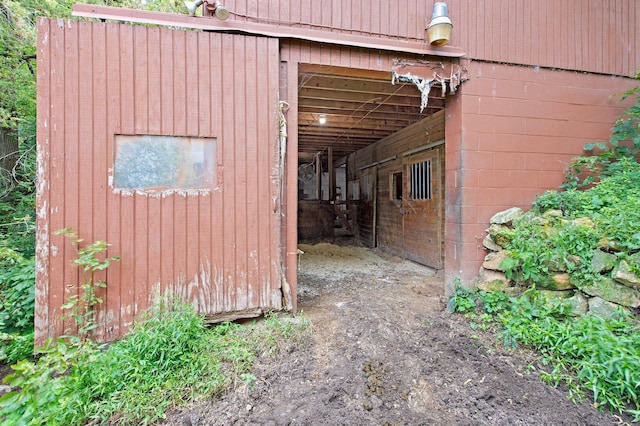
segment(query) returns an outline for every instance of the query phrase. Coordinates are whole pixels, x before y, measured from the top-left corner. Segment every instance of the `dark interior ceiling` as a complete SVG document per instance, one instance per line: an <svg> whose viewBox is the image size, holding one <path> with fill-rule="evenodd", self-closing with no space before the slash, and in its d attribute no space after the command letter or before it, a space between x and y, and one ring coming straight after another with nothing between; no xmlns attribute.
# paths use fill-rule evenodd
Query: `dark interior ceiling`
<svg viewBox="0 0 640 426"><path fill-rule="evenodd" d="M398 82L392 84L392 77L390 72L311 65L301 65L299 74L298 91L299 113L298 120L299 158L305 160L320 152L327 153L329 146L333 152L333 159L337 160L443 109L445 100L441 95L441 90L430 90L428 107L420 113L421 94L415 85L407 82ZM319 121L321 115L326 116L326 123L321 125Z"/></svg>

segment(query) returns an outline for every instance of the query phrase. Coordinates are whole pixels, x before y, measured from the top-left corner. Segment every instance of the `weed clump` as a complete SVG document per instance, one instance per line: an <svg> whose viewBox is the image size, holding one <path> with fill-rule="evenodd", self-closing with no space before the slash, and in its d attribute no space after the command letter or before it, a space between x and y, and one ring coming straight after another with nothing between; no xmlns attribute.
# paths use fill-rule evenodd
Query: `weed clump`
<svg viewBox="0 0 640 426"><path fill-rule="evenodd" d="M25 424L34 425L81 425L90 422L108 422L128 424L148 424L162 418L169 409L219 393L230 386L245 385L251 386L256 379L252 369L255 360L262 356L277 356L280 346L300 343L308 333L310 323L303 316L295 322L269 314L263 324L255 322L247 325L224 323L211 327L206 326L203 316L195 312L191 305L177 302L170 303L164 299L151 308L123 339L108 346L98 344L72 336L60 338L43 348L37 361L23 360L14 366L15 372L6 382L16 390L0 398L0 417L3 425Z"/></svg>
<svg viewBox="0 0 640 426"><path fill-rule="evenodd" d="M486 292L478 289L470 290L459 287L450 300L450 306L454 312L462 312L469 321L472 328L485 331L491 329L497 331L506 348L513 350L521 345L534 349L541 354L541 364L550 368L540 370L541 378L548 384L556 386L563 382L568 389L569 398L576 402L584 401L590 391L595 406L601 409L608 407L611 411L624 412L634 416L634 421L640 420L640 399L637 392L637 386L640 381L640 325L632 316L624 311L611 318L603 318L597 315L571 316L569 306L561 301L550 304L546 302L535 288L529 289L521 297L510 297L501 292Z"/></svg>

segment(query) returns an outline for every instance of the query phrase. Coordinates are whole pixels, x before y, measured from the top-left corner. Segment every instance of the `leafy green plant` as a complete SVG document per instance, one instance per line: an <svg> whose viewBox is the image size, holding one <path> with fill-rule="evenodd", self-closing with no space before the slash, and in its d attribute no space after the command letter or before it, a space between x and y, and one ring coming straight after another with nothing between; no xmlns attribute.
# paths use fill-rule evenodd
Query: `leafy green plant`
<svg viewBox="0 0 640 426"><path fill-rule="evenodd" d="M103 256L109 245L103 241L97 241L85 246L81 246L83 239L79 238L73 230L67 228L56 231L56 235L64 235L69 237L77 253L77 257L73 262L82 269L82 277L81 282L78 286L79 294L74 294L70 296L62 308L69 311L69 317L74 320L78 328L78 333L82 340L87 340L89 333L98 326L95 322L95 306L102 303L102 299L96 295L96 288L106 288L106 282L102 280L96 280L96 273L104 270L109 267L111 261L119 261L119 257L114 256L110 257Z"/></svg>
<svg viewBox="0 0 640 426"><path fill-rule="evenodd" d="M468 289L462 286L460 280L456 278L456 288L454 292L450 297L448 301L447 308L449 312L471 312L475 310L476 306L476 294L475 290Z"/></svg>
<svg viewBox="0 0 640 426"><path fill-rule="evenodd" d="M0 361L11 363L30 357L33 352L33 331L34 309L35 263L33 258L26 258L21 254L13 250L5 248L0 248Z"/></svg>
<svg viewBox="0 0 640 426"><path fill-rule="evenodd" d="M62 337L54 341L49 341L45 347L39 349L39 357L37 361L27 360L22 360L12 366L15 372L4 379L4 383L10 385L14 390L0 397L0 419L4 419L2 425L24 424L35 425L43 425L47 424L59 425L66 424L64 418L69 416L60 416L61 412L69 409L67 402L73 398L73 392L74 372L86 365L96 352L95 346L90 342L81 342L77 337Z"/></svg>
<svg viewBox="0 0 640 426"><path fill-rule="evenodd" d="M540 378L551 386L565 385L570 399L577 402L591 396L595 406L602 408L608 407L611 411L626 412L634 416L636 421L640 420L640 401L637 390L640 379L640 326L636 320L622 311L614 318L604 319L595 315L587 315L576 318L569 316L569 307L561 302L554 304L547 303L535 289L528 289L522 297L510 298L505 293L477 291L477 298L484 308L485 315L467 312L471 328L485 331L496 326L500 326L499 333L507 348L514 349L522 345L538 350L542 357L540 362L550 368L540 371Z"/></svg>
<svg viewBox="0 0 640 426"><path fill-rule="evenodd" d="M302 316L293 320L271 314L263 321L245 325L223 323L213 327L206 327L203 316L196 313L191 305L166 297L161 299L137 321L129 333L121 340L106 346L99 346L89 340L84 341L77 337L61 338L45 347L38 361L22 361L15 366L16 373L8 378L8 384L22 388L0 398L0 418L8 425L18 424L41 425L80 425L105 422L113 424L149 424L163 417L166 410L221 392L229 386L253 386L256 380L252 368L257 359L283 354L280 348L303 344L309 332L309 322Z"/></svg>
<svg viewBox="0 0 640 426"><path fill-rule="evenodd" d="M509 307L510 301L510 296L503 292L498 291L490 292L483 291L479 291L479 296L482 303L482 307L484 311L488 314L495 314L499 312L503 311Z"/></svg>
<svg viewBox="0 0 640 426"><path fill-rule="evenodd" d="M501 265L504 268L507 278L522 282L532 283L549 274L549 264L552 258L552 251L549 244L549 239L545 228L532 219L532 215L528 212L522 217L518 219L514 222L513 234L505 248L510 251L510 256L503 261Z"/></svg>

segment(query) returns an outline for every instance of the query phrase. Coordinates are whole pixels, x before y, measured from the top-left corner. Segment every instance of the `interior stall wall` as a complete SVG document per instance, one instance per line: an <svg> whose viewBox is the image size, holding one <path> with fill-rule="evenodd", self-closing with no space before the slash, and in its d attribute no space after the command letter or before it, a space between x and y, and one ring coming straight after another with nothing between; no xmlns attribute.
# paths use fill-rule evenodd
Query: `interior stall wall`
<svg viewBox="0 0 640 426"><path fill-rule="evenodd" d="M437 206L437 211L431 212L422 220L414 222L409 228L407 219L419 209L419 202L412 202L406 199L409 189L408 186L407 165L413 162L412 151L417 151L413 155L417 156L425 152L418 149L443 141L445 134L444 110L433 115L367 147L356 152L348 157L349 181L357 180L363 186L363 175L368 173L370 168L376 169L376 214L374 220L376 229L375 233L377 240L375 245L394 254L426 263L420 259L424 253L413 256L416 251L422 251L425 247L411 247L411 240L427 234L430 230L437 235L438 241L431 242L429 250L433 251L433 246L437 244L438 261L430 261L428 266L443 268L442 257L444 251L444 192L443 188L444 170L444 156L445 144L439 144L430 149L439 153L434 157L440 160L432 162L432 177L434 182L432 200ZM393 191L397 188L392 180L399 177L398 173L403 174L400 184L403 188L405 199L401 200ZM372 217L363 212L364 207L358 207L359 214L366 218ZM365 239L369 236L360 234L360 237ZM359 229L368 227L359 224Z"/></svg>
<svg viewBox="0 0 640 426"><path fill-rule="evenodd" d="M462 85L457 96L447 98L447 175L446 179L447 217L446 239L447 283L450 291L454 279L459 278L468 283L474 278L486 253L482 245L482 239L491 216L501 210L516 206L527 210L538 195L561 184L568 164L572 158L583 153L583 145L588 142L607 140L616 119L630 104L631 100L620 102L620 97L615 95L635 86L637 81L626 78L537 68L478 62L470 62L469 67L469 80Z"/></svg>
<svg viewBox="0 0 640 426"><path fill-rule="evenodd" d="M96 337L108 340L119 338L156 297L168 293L180 297L207 315L282 307L278 156L278 40L266 38L177 30L155 27L43 19L38 21L38 232L37 236L36 343L41 345L46 337L74 331L73 321L63 318L62 304L78 293L77 285L86 279L73 261L78 256L69 239L55 233L62 228L72 228L85 244L99 240L108 242L108 255L121 257L94 278L108 282L97 294L105 301L98 307ZM175 173L176 182L147 182L148 176L172 176L178 155L166 155L176 147L172 140L191 153L192 168ZM204 180L194 185L183 183L182 177L203 171ZM118 164L126 151L130 155L126 166L120 170Z"/></svg>

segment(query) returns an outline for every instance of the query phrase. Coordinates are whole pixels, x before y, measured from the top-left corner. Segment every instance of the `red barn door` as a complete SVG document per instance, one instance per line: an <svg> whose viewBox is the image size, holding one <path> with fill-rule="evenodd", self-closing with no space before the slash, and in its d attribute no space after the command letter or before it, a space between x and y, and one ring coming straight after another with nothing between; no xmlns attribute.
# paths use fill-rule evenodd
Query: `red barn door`
<svg viewBox="0 0 640 426"><path fill-rule="evenodd" d="M280 180L278 151L278 113L279 49L277 39L119 24L41 19L38 23L38 217L37 246L36 341L74 330L74 323L62 318L62 306L83 278L72 262L77 255L69 241L54 231L71 227L85 242L104 240L110 244L108 254L122 258L97 277L107 281L107 288L98 295L104 299L98 314L98 339L110 340L120 337L139 314L152 304L156 295L169 294L181 297L209 317L229 313L247 316L282 307L282 272L280 254Z"/></svg>

